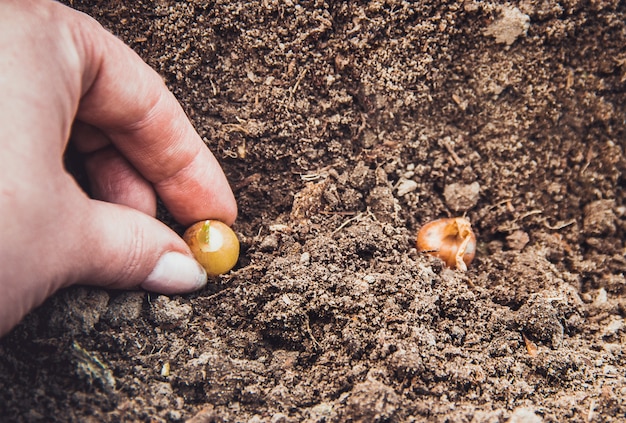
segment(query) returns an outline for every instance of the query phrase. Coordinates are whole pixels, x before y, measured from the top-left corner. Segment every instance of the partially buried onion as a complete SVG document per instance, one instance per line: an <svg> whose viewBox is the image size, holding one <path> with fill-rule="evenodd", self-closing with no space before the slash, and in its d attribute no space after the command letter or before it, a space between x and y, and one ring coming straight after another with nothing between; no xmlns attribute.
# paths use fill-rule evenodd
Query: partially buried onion
<svg viewBox="0 0 626 423"><path fill-rule="evenodd" d="M424 252L438 257L444 261L448 267L466 271L468 266L474 258L476 247L476 239L471 227L470 222L466 219L461 217L436 220L428 223L419 230L417 238L417 248L419 252Z"/></svg>

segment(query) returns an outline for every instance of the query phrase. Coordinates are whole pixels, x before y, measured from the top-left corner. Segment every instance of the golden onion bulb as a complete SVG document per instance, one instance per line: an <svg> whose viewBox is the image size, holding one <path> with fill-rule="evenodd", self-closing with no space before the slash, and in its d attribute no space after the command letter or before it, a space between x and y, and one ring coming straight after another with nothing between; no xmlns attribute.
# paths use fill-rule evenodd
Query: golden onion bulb
<svg viewBox="0 0 626 423"><path fill-rule="evenodd" d="M183 236L183 238L190 248L196 259L205 269L209 276L215 276L226 273L234 267L237 262L239 255L239 242L235 234L229 226L217 220L207 220L196 223L187 229Z"/></svg>

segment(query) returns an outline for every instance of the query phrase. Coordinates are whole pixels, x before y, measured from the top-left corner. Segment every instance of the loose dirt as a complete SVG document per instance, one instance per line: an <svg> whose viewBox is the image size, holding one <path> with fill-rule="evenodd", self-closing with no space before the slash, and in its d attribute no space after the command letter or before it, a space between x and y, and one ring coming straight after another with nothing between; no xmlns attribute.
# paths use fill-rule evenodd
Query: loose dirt
<svg viewBox="0 0 626 423"><path fill-rule="evenodd" d="M626 190L626 4L617 0L514 1L505 5L487 1L420 2L386 1L125 1L73 0L72 6L91 15L132 47L163 76L228 174L241 209L235 228L243 245L237 268L194 295L166 297L142 292L115 292L78 287L57 294L0 342L0 413L3 421L145 422L382 422L409 421L484 422L626 422ZM415 236L421 225L433 219L464 215L471 221L478 239L478 255L466 273L445 269L439 260L416 251ZM162 210L161 218L179 231L183 230Z"/></svg>

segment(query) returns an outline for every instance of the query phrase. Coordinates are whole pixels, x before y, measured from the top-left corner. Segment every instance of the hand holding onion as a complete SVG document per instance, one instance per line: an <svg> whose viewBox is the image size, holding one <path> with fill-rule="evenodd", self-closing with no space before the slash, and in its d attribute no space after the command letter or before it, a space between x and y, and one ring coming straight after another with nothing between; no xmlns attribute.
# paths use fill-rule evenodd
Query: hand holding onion
<svg viewBox="0 0 626 423"><path fill-rule="evenodd" d="M186 243L171 229L155 218L157 195L179 223L188 224L210 216L231 225L236 216L236 203L224 173L159 75L118 39L89 17L53 1L43 0L0 1L0 93L0 217L0 260L7 265L0 266L0 280L3 294L0 298L0 336L6 333L27 313L60 288L80 283L119 289L142 289L169 294L195 291L206 284L206 273L193 258ZM93 198L89 198L64 167L63 158L71 134L73 147L83 158Z"/></svg>

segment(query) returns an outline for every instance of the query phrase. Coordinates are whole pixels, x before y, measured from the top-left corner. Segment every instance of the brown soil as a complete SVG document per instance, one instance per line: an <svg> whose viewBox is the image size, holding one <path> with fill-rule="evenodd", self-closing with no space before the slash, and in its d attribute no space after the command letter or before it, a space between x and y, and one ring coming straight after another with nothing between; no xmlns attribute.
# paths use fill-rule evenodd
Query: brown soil
<svg viewBox="0 0 626 423"><path fill-rule="evenodd" d="M243 246L238 267L197 294L172 297L77 288L58 293L0 343L0 416L7 421L291 422L396 421L495 422L626 422L626 241L626 3L614 0L515 1L504 6L485 1L407 3L397 0L363 2L319 1L73 1L73 6L93 16L129 44L166 79L202 135L223 164L238 198L241 213L235 227ZM461 215L469 217L478 236L478 255L466 273L445 269L439 260L417 252L414 243L417 228L434 218Z"/></svg>

